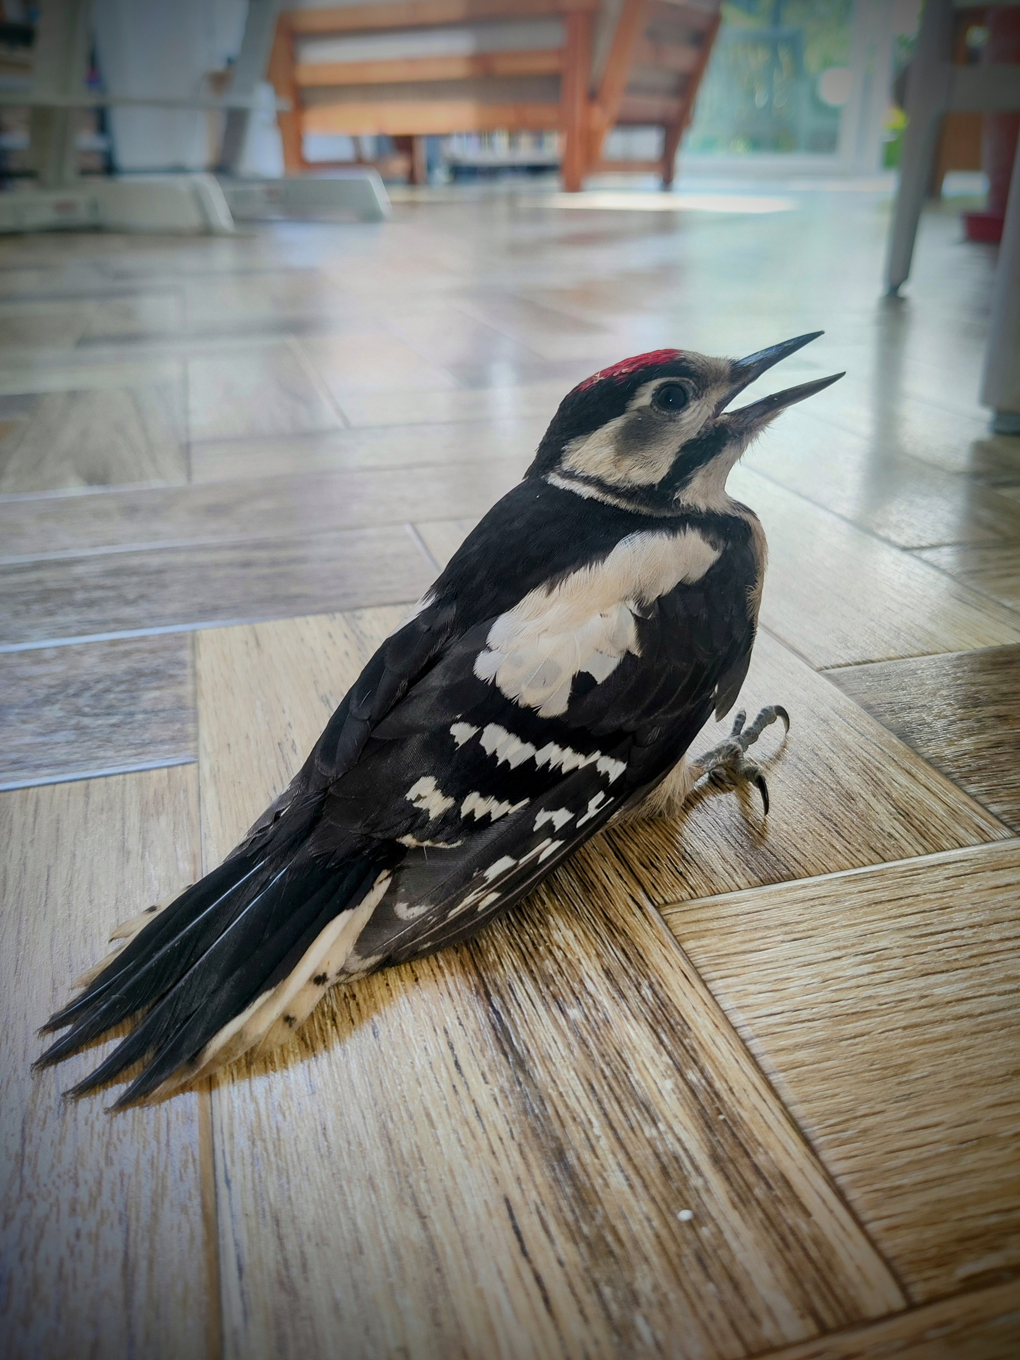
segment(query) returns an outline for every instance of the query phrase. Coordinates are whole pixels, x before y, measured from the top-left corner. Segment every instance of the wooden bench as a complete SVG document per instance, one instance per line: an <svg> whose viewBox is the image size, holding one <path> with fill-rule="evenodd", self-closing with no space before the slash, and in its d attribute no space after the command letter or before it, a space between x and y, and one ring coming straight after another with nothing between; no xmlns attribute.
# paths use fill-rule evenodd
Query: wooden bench
<svg viewBox="0 0 1020 1360"><path fill-rule="evenodd" d="M306 134L389 135L410 152L411 182L424 179L423 136L465 132L558 130L562 138L562 177L567 190L577 190L591 169L656 169L670 183L674 158L718 25L718 0L675 5L671 0L624 0L617 19L599 0L390 0L380 4L292 10L280 14L268 77L292 111L279 114L287 173L309 168L302 147ZM549 18L562 21L562 46L374 60L300 61L296 45L301 39L366 36ZM654 162L602 162L601 153L606 136L616 124L662 126L664 133L663 158ZM593 94L593 35L599 22L599 46L606 56Z"/></svg>
<svg viewBox="0 0 1020 1360"><path fill-rule="evenodd" d="M598 78L598 88L591 105L587 170L652 170L661 174L664 186L672 183L679 141L692 116L695 98L720 24L720 0L692 0L686 4L668 0L624 0ZM601 153L607 136L616 126L651 126L663 129L662 159L645 162L604 160Z"/></svg>

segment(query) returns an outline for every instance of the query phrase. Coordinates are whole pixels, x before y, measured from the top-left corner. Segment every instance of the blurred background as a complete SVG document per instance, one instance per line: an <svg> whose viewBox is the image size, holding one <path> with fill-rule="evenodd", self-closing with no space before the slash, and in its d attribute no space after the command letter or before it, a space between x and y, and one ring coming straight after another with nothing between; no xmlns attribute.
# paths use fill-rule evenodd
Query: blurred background
<svg viewBox="0 0 1020 1360"><path fill-rule="evenodd" d="M734 0L721 6L722 21L685 143L685 153L703 163L725 157L727 168L777 155L797 158L797 168L868 173L896 165L903 121L894 93L896 78L905 69L916 36L920 0L887 0L872 4L843 0ZM96 0L88 83L96 89L184 96L222 92L239 55L247 12L246 0L181 0L172 7ZM529 17L536 7L526 5L516 22L509 2L496 23L450 24L424 31L378 31L339 36L301 33L298 60L320 64L559 48L563 25L550 5L548 17ZM198 111L160 115L144 108L81 115L78 138L85 169L208 169L218 164L223 121ZM554 128L524 132L500 128L429 136L429 177L435 181L527 163L535 170L557 164L557 134ZM39 7L22 0L7 0L5 7L4 89L13 89L30 68L30 40ZM356 140L348 135L311 132L302 147L309 163L393 155L393 137L366 133ZM26 173L30 165L26 111L7 107L1 125L5 173ZM661 153L662 134L639 128L614 131L609 140L609 155L651 159ZM284 153L266 118L244 164L265 173L281 173ZM962 41L973 61L986 37L984 5L961 15ZM608 0L598 13L597 28L609 29L623 5Z"/></svg>

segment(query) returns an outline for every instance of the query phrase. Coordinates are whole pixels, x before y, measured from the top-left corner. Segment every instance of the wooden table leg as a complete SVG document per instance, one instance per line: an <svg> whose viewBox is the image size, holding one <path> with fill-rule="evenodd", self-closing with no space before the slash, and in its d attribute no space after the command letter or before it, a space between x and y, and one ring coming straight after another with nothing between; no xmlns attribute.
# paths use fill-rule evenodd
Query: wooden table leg
<svg viewBox="0 0 1020 1360"><path fill-rule="evenodd" d="M569 11L565 17L566 35L561 100L561 127L563 138L562 176L565 189L569 192L580 191L587 166L589 89L591 62L591 13L584 11Z"/></svg>

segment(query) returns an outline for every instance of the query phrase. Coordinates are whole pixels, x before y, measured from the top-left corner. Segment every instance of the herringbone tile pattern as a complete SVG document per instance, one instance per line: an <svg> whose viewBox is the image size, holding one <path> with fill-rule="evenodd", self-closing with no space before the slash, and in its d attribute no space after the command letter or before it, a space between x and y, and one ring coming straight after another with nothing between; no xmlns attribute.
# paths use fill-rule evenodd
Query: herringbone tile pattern
<svg viewBox="0 0 1020 1360"><path fill-rule="evenodd" d="M0 741L3 1221L0 1350L12 1357L321 1357L466 1360L673 1360L1011 1360L1020 1347L1016 948L1020 787L1018 441L991 437L976 401L991 259L961 243L951 212L927 214L908 302L878 299L887 204L873 189L792 189L787 211L762 216L562 210L540 190L410 196L381 228L285 223L226 238L21 237L0 243ZM821 325L829 334L791 365L790 383L845 366L845 382L788 415L735 473L733 487L760 512L772 546L760 639L743 702L784 702L794 718L788 742L767 747L773 814L730 792L698 796L678 822L616 829L594 841L516 912L468 945L333 992L287 1049L156 1106L109 1119L100 1100L61 1102L79 1067L29 1076L37 1028L118 923L209 869L291 774L366 658L489 505L519 476L564 391L601 365L662 344L741 354Z"/></svg>

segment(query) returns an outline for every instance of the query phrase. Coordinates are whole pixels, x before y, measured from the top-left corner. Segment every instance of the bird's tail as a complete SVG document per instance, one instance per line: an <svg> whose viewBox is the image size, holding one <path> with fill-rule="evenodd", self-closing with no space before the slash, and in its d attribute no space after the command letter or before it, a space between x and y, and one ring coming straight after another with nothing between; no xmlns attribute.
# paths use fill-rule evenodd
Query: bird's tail
<svg viewBox="0 0 1020 1360"><path fill-rule="evenodd" d="M104 1062L69 1094L86 1094L143 1062L142 1069L116 1104L118 1108L189 1081L257 1046L262 1052L288 1036L304 1020L336 977L387 885L399 845L361 840L328 861L311 857L306 848L307 822L288 831L286 817L256 849L242 849L156 914L143 916L137 929L110 959L81 981L86 989L48 1021L43 1032L71 1028L40 1057L37 1066L54 1064L133 1016L139 1022Z"/></svg>

